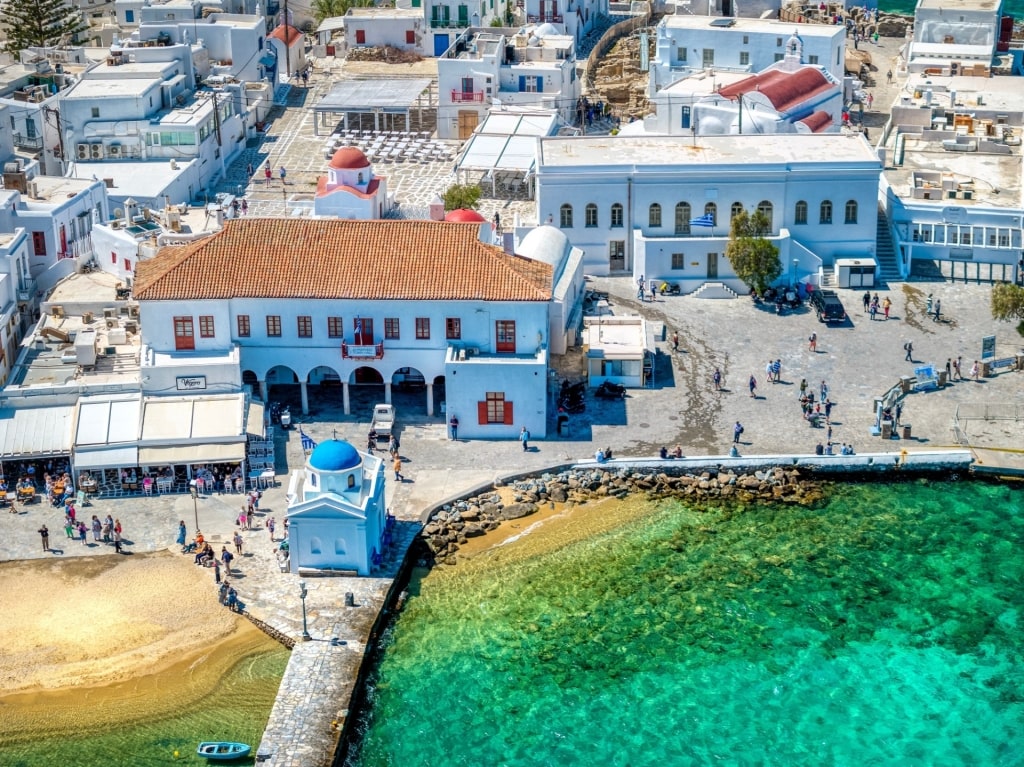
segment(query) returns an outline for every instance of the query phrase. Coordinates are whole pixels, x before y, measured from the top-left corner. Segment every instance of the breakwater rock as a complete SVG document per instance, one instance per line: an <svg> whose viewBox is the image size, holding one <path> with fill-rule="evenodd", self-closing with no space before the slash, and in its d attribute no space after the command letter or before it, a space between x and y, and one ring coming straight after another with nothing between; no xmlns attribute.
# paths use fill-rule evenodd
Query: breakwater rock
<svg viewBox="0 0 1024 767"><path fill-rule="evenodd" d="M595 500L641 495L649 499L685 498L695 502L722 499L743 503L759 500L789 503L810 504L822 498L821 483L811 479L798 469L777 467L750 472L738 472L723 468L689 472L676 470L625 468L614 469L578 468L516 480L499 492L497 488L448 503L430 515L420 536L428 551L424 564L454 564L456 552L471 538L482 536L498 528L503 521L518 519L534 514L545 504L580 504Z"/></svg>

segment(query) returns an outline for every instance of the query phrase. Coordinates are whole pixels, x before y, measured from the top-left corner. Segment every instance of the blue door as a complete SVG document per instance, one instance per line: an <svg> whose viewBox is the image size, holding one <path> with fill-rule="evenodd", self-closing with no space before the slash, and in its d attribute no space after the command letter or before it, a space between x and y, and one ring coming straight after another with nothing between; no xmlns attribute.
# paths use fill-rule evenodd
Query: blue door
<svg viewBox="0 0 1024 767"><path fill-rule="evenodd" d="M445 52L450 46L450 35L446 34L434 34L434 56L437 57L443 56Z"/></svg>

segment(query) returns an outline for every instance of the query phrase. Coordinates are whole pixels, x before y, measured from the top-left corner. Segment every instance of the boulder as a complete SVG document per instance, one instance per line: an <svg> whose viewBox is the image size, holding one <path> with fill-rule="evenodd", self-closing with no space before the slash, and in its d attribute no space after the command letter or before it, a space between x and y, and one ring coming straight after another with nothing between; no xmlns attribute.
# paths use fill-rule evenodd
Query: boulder
<svg viewBox="0 0 1024 767"><path fill-rule="evenodd" d="M507 520L519 519L534 514L538 509L537 505L532 503L516 503L505 507L501 513L501 518Z"/></svg>

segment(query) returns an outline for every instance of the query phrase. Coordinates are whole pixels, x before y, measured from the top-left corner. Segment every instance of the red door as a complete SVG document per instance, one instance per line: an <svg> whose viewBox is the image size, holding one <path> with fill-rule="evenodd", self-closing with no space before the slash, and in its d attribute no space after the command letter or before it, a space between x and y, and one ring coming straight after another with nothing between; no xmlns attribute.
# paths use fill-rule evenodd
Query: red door
<svg viewBox="0 0 1024 767"><path fill-rule="evenodd" d="M190 315L186 317L174 317L175 350L194 350L194 336L193 319Z"/></svg>
<svg viewBox="0 0 1024 767"><path fill-rule="evenodd" d="M354 319L354 341L355 345L369 345L374 343L373 321L372 318L366 318L358 317Z"/></svg>
<svg viewBox="0 0 1024 767"><path fill-rule="evenodd" d="M496 321L496 351L499 353L516 353L516 334L515 321L499 321Z"/></svg>

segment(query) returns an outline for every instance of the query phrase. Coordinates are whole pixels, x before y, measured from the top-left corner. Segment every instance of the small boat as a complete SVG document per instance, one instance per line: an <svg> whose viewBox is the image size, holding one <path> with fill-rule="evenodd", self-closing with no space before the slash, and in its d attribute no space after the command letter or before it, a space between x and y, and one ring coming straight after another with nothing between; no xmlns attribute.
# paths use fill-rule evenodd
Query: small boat
<svg viewBox="0 0 1024 767"><path fill-rule="evenodd" d="M249 745L235 742L201 742L197 749L197 755L210 760L225 761L244 758L249 755L251 748Z"/></svg>

